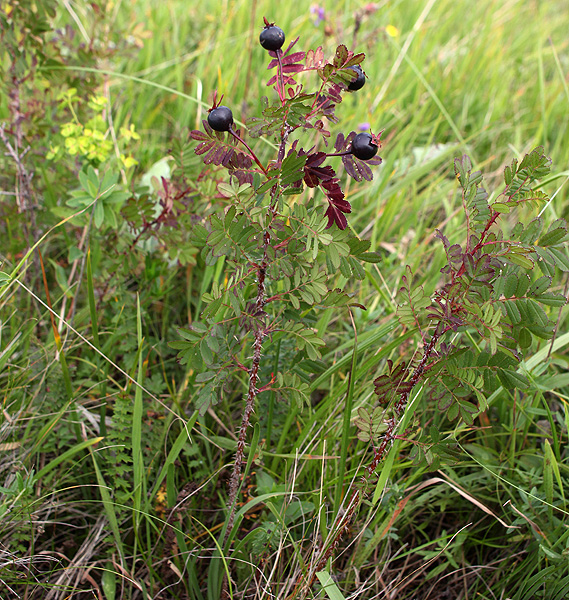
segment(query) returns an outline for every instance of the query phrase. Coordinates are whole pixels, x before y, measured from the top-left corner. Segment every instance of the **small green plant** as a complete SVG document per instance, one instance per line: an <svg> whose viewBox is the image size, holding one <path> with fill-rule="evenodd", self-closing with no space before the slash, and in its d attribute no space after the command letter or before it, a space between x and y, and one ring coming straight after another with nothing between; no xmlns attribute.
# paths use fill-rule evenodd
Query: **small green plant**
<svg viewBox="0 0 569 600"><path fill-rule="evenodd" d="M109 110L107 97L99 95L93 95L89 100L87 105L92 114L83 125L73 105L79 101L76 88L69 88L58 96L60 112L68 111L73 119L61 125L60 134L63 139L63 144L52 144L46 158L53 161L60 160L65 154L72 157L78 156L88 163L96 166L109 160L114 153L114 146L108 123L105 119L103 113ZM131 123L129 127L121 126L116 141L121 165L128 169L139 163L130 155L123 154L127 145L134 140L141 140Z"/></svg>

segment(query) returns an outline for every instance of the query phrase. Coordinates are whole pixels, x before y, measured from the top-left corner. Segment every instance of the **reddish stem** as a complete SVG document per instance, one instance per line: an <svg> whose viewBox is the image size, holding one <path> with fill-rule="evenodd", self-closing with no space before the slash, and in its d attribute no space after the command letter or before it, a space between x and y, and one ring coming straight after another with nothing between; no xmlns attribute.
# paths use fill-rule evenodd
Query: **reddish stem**
<svg viewBox="0 0 569 600"><path fill-rule="evenodd" d="M410 381L412 388L402 394L394 407L394 415L387 420L387 429L383 435L382 441L379 447L374 449L373 459L366 469L367 473L363 480L367 482L375 471L395 438L395 431L399 424L399 420L407 405L409 394L421 378L424 372L429 358L444 331L440 333L436 328L429 343L425 348L422 358L414 371ZM338 518L335 524L337 531L328 548L313 571L307 584L307 588L311 586L314 581L317 572L323 569L334 551L352 519L357 507L360 503L363 492L359 488L355 488L351 495L346 512Z"/></svg>
<svg viewBox="0 0 569 600"><path fill-rule="evenodd" d="M253 159L261 169L268 178L268 172L267 170L260 161L256 155L246 142L234 131L232 127L230 127L229 132L233 137L246 147L250 154Z"/></svg>
<svg viewBox="0 0 569 600"><path fill-rule="evenodd" d="M282 50L277 48L276 52L278 63L278 74L280 86L279 85L277 88L281 102L284 105L286 99L285 95L285 91L283 74L282 55Z"/></svg>
<svg viewBox="0 0 569 600"><path fill-rule="evenodd" d="M251 413L253 412L255 399L258 394L257 385L262 343L265 333L261 327L255 333L255 339L253 347L253 357L252 366L249 372L249 386L245 409L243 413L238 439L234 465L229 482L229 497L228 501L230 509L224 541L225 546L233 527L236 509L236 501L239 488L239 484L245 452L245 446Z"/></svg>
<svg viewBox="0 0 569 600"><path fill-rule="evenodd" d="M353 154L351 150L348 151L341 152L339 153L331 153L325 155L328 157L345 156Z"/></svg>

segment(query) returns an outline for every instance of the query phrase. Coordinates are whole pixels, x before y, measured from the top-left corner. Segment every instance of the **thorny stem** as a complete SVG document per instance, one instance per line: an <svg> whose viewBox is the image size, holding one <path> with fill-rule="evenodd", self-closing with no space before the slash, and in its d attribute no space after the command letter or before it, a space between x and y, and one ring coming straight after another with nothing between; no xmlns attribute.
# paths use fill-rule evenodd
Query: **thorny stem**
<svg viewBox="0 0 569 600"><path fill-rule="evenodd" d="M228 502L230 509L223 546L226 545L234 525L237 495L241 476L247 432L257 396L263 391L267 390L269 386L257 387L259 367L263 340L268 331L262 322L258 321L254 337L252 366L249 372L249 385L246 403L242 418L238 439L234 465L229 482L229 495ZM276 215L279 186L277 182L271 189L271 198L268 209L271 218L267 225L263 234L263 258L261 265L257 265L257 296L253 313L260 320L264 318L263 307L267 304L265 282L267 269L269 265L268 249L271 241L271 236L270 232L272 221ZM225 600L230 597L227 587L227 575L223 578L221 598ZM283 159L287 134L282 136L279 151L279 162Z"/></svg>
<svg viewBox="0 0 569 600"><path fill-rule="evenodd" d="M485 238L489 231L491 227L496 221L500 215L499 211L494 211L487 223L484 230L481 234L480 239L476 246L472 249L471 254L473 254L481 248Z"/></svg>
<svg viewBox="0 0 569 600"><path fill-rule="evenodd" d="M471 252L473 254L482 247L485 238L489 231L491 227L497 220L501 213L498 211L493 211L482 233L481 232L480 240ZM504 191L498 196L506 196L506 202L510 202L515 194L513 193L508 196L507 193L510 186L509 184ZM525 185L529 179L529 175L523 180L522 185Z"/></svg>
<svg viewBox="0 0 569 600"><path fill-rule="evenodd" d="M269 265L268 249L271 241L271 222L268 222L263 235L263 259L257 270L257 295L254 313L258 320L254 336L252 366L249 370L249 384L245 408L243 414L238 438L234 464L229 483L229 496L228 501L230 509L223 545L227 543L234 525L237 497L244 458L245 443L251 415L254 409L255 401L261 390L257 387L263 339L267 334L263 321L264 317L263 308L266 303L266 290L265 286L266 272ZM268 172L253 151L230 126L229 133L245 146L264 174L268 177ZM279 187L278 183L272 187L270 204L268 208L270 215L274 218L276 211L276 202L278 195ZM279 63L279 77L282 94L279 90L279 96L284 100L284 84L282 74L281 52L279 48L276 52ZM279 160L282 161L288 133L282 136L279 151ZM225 578L221 595L226 596L226 588L227 582Z"/></svg>
<svg viewBox="0 0 569 600"><path fill-rule="evenodd" d="M235 516L237 496L244 458L245 443L251 415L254 409L255 401L260 391L257 386L259 375L258 375L263 339L268 334L262 321L264 317L263 308L266 303L266 290L265 286L266 272L269 265L268 249L271 239L270 228L272 224L268 223L263 235L263 259L257 270L257 295L254 314L258 319L254 336L252 366L249 371L249 385L245 408L243 414L238 438L234 464L229 483L229 494L228 503L230 507L230 512L224 540L225 545L233 528ZM278 183L272 189L272 196L269 211L274 217L275 207L275 201L278 191Z"/></svg>
<svg viewBox="0 0 569 600"><path fill-rule="evenodd" d="M441 336L445 330L441 331L436 328L429 343L424 350L423 356L416 367L410 380L411 388L401 394L393 409L395 414L387 420L387 427L380 445L374 449L373 459L366 469L366 475L362 478L364 483L367 483L383 459L388 448L392 445L400 419L407 405L410 392L420 380L425 370L428 360ZM351 521L357 508L361 502L364 492L362 487L353 490L345 512L338 517L335 524L336 532L327 548L310 575L305 589L308 590L315 580L316 573L322 570L333 553Z"/></svg>
<svg viewBox="0 0 569 600"><path fill-rule="evenodd" d="M233 528L236 508L236 501L244 457L245 444L251 415L258 392L257 386L262 344L265 333L261 327L255 333L255 340L253 346L253 355L252 366L249 372L249 386L246 403L242 418L238 439L234 465L229 484L229 499L230 511L227 528L224 539L224 545L225 545ZM260 281L259 293L261 288L261 283Z"/></svg>
<svg viewBox="0 0 569 600"><path fill-rule="evenodd" d="M278 154L277 159L277 164L279 167L284 159L284 156L286 148L286 143L290 134L294 129L285 122L281 131L281 142L279 146Z"/></svg>

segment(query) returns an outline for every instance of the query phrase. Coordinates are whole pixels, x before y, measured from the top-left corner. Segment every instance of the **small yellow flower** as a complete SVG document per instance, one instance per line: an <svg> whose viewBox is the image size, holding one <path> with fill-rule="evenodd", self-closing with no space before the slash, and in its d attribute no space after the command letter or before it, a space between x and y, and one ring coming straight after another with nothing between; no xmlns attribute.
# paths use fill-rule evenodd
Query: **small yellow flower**
<svg viewBox="0 0 569 600"><path fill-rule="evenodd" d="M79 146L78 142L76 138L66 138L65 143L67 153L73 156L79 153Z"/></svg>
<svg viewBox="0 0 569 600"><path fill-rule="evenodd" d="M387 25L385 28L385 32L391 37L395 38L399 36L400 32L398 28L392 25Z"/></svg>
<svg viewBox="0 0 569 600"><path fill-rule="evenodd" d="M61 135L66 138L72 137L76 137L82 134L82 127L72 122L68 122L62 126L61 131Z"/></svg>

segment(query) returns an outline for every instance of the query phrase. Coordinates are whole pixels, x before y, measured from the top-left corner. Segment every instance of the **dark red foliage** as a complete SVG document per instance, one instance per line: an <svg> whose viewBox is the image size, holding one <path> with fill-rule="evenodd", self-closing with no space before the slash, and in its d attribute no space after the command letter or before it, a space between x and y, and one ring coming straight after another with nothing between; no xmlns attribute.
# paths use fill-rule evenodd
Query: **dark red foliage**
<svg viewBox="0 0 569 600"><path fill-rule="evenodd" d="M200 142L195 149L196 155L204 155L203 160L204 164L211 164L227 168L231 175L235 176L240 184L253 182L253 170L251 169L253 162L250 156L240 151L235 147L233 138L226 139L225 133L214 132L206 120L203 123L205 132L198 130L194 130L190 132L190 137L196 141Z"/></svg>
<svg viewBox="0 0 569 600"><path fill-rule="evenodd" d="M306 52L296 52L289 54L294 45L296 44L299 38L295 38L291 43L283 54L282 53L280 59L283 66L282 70L283 74L283 84L293 86L297 83L293 76L294 74L299 73L305 70L304 60L306 55ZM277 67L279 63L276 52L272 51L269 51L269 55L273 58L266 69L270 70ZM271 86L277 84L278 74L270 78L266 86Z"/></svg>
<svg viewBox="0 0 569 600"><path fill-rule="evenodd" d="M318 152L308 155L304 168L304 181L309 188L320 187L326 196L329 203L329 206L325 214L328 219L327 229L335 223L342 230L347 227L347 220L344 213L351 213L351 204L344 199L344 194L340 186L340 183L333 168L329 165L321 166L327 156L325 152ZM300 150L299 155L304 154L304 151Z"/></svg>
<svg viewBox="0 0 569 600"><path fill-rule="evenodd" d="M330 180L336 178L336 174L334 170L331 166L320 167L326 158L326 153L322 152L317 152L308 156L304 169L304 180L307 186L313 188L321 184L321 182Z"/></svg>
<svg viewBox="0 0 569 600"><path fill-rule="evenodd" d="M347 225L347 220L344 213L351 213L351 206L349 202L344 199L344 195L337 179L333 179L320 184L329 202L329 206L325 214L328 219L327 228L330 228L334 222L342 230L346 229Z"/></svg>

